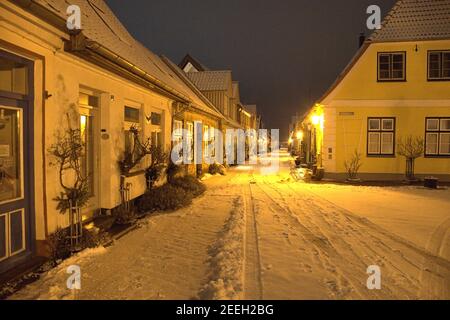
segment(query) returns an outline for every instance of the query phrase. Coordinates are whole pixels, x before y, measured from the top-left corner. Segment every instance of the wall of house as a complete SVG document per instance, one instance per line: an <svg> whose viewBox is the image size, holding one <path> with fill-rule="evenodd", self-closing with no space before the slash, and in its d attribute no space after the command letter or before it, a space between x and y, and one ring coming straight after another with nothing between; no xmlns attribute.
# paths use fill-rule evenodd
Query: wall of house
<svg viewBox="0 0 450 320"><path fill-rule="evenodd" d="M58 213L54 199L61 191L57 171L47 150L55 141L55 134L65 126L65 115L73 108L77 109L80 89L93 91L100 101L100 128L109 136L99 141L100 147L98 160L100 169L99 176L99 207L110 209L120 204L119 186L120 182L118 162L124 150L124 106L130 102L141 107L141 122L144 136L148 136L150 128L144 117L154 111L162 113L163 140L166 145L170 144L170 130L171 120L170 111L172 100L143 88L72 55L64 52L62 39L67 39L67 35L61 32L8 2L0 4L0 14L3 20L0 26L1 41L0 48L25 57L35 61L35 85L34 89L35 131L35 196L36 234L39 241L60 227L68 226L68 217ZM132 184L131 192L133 199L145 191L145 175L141 174L126 180ZM51 95L47 100L42 97L45 90ZM93 211L84 211L86 217L92 216Z"/></svg>
<svg viewBox="0 0 450 320"><path fill-rule="evenodd" d="M450 50L450 40L437 41L400 42L390 43L375 43L370 46L341 83L322 103L327 105L330 100L393 100L450 99L449 81L427 81L427 60L429 50ZM377 56L378 52L393 52L396 51L406 51L406 81L400 82L377 82Z"/></svg>
<svg viewBox="0 0 450 320"><path fill-rule="evenodd" d="M450 117L450 81L427 81L427 64L428 50L435 50L450 49L450 41L441 41L388 43L371 45L339 85L321 102L325 109L325 120L323 152L325 168L329 176L345 175L344 161L349 160L356 149L362 154L362 166L360 172L367 178L383 179L385 178L402 179L405 171L405 159L397 154L393 156L379 157L367 156L367 122L369 117L396 117L395 146L399 142L399 138L411 135L425 138L425 117ZM377 82L377 52L406 51L406 81L400 82ZM416 173L420 175L434 175L450 180L450 158L427 158L421 157L416 162ZM330 160L327 154L331 147L333 152Z"/></svg>

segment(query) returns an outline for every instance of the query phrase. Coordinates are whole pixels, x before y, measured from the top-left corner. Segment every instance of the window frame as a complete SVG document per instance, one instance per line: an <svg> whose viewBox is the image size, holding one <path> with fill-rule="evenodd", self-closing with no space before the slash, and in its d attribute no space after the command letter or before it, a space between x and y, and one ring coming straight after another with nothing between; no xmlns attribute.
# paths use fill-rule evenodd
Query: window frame
<svg viewBox="0 0 450 320"><path fill-rule="evenodd" d="M366 140L366 153L367 157L375 158L379 158L394 157L395 159L396 153L396 128L397 124L396 117L367 117ZM382 153L382 141L383 133L392 133L392 153ZM377 134L379 137L379 144L378 153L369 153L369 143L370 139L369 138L370 134ZM393 129L383 129L383 120L391 120L393 124ZM378 120L380 124L379 129L370 129L370 120Z"/></svg>
<svg viewBox="0 0 450 320"><path fill-rule="evenodd" d="M184 136L183 138L184 125L184 121L179 119L174 118L172 122L172 137L171 142L172 140L172 146L171 148L172 152L175 147L175 145L181 144L182 147L183 146L183 142ZM179 159L175 164L179 165L183 164L184 160L184 156L183 153L184 151L181 146L181 149L179 155ZM181 132L180 133L176 130L181 130ZM178 128L177 124L181 125Z"/></svg>
<svg viewBox="0 0 450 320"><path fill-rule="evenodd" d="M427 53L427 81L431 82L450 81L450 76L448 77L443 77L443 64L442 66L443 58L443 53L447 53L450 54L450 49L446 49L442 50L428 50ZM430 77L430 55L434 53L440 53L440 67L439 72L440 70L440 76L437 78Z"/></svg>
<svg viewBox="0 0 450 320"><path fill-rule="evenodd" d="M124 151L127 152L127 144L126 140L132 136L131 129L133 127L137 128L139 131L140 140L144 138L143 112L143 107L141 106L130 105L130 103L123 104L123 117L124 115L123 121L124 147ZM126 108L136 109L139 113L139 121L131 121L125 118L125 112ZM129 174L132 175L141 173L145 164L144 159L139 163L131 170ZM132 150L134 146L135 142L133 139L131 148Z"/></svg>
<svg viewBox="0 0 450 320"><path fill-rule="evenodd" d="M377 82L406 82L407 80L407 55L406 51L393 51L391 52L377 52ZM397 54L401 54L403 57L403 78L392 78L393 64L392 57ZM390 77L386 79L380 77L380 56L382 56L383 55L390 55L389 68Z"/></svg>
<svg viewBox="0 0 450 320"><path fill-rule="evenodd" d="M441 127L442 120L449 120L450 122L450 116L445 116L447 117L426 117L425 119L424 150L424 157L427 158L450 158L450 153L446 154L441 154L441 142L440 144L442 134L450 134L450 130L443 130ZM431 134L436 134L437 136L437 153L435 154L431 154L427 153L427 145L428 135ZM428 129L428 121L430 120L438 120L438 122L439 126L437 130L435 129Z"/></svg>
<svg viewBox="0 0 450 320"><path fill-rule="evenodd" d="M186 121L184 125L185 125L185 129L186 137L185 136L186 146L189 142L189 154L188 152L189 157L188 160L192 161L190 162L194 161L195 143L194 122L192 121ZM191 131L189 127L191 127L192 130Z"/></svg>

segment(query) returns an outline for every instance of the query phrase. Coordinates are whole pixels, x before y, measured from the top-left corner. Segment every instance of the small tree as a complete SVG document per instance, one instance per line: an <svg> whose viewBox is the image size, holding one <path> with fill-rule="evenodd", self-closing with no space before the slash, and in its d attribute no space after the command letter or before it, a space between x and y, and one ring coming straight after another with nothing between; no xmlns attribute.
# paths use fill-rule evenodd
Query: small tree
<svg viewBox="0 0 450 320"><path fill-rule="evenodd" d="M168 160L168 154L159 146L154 146L152 145L149 150L150 160L150 164L146 171L145 175L147 182L147 187L150 191L156 182L160 179L163 173L167 166Z"/></svg>
<svg viewBox="0 0 450 320"><path fill-rule="evenodd" d="M424 151L424 142L423 138L416 136L410 135L400 139L397 148L397 153L401 156L406 157L406 169L405 174L408 181L416 180L415 175L415 160L423 155Z"/></svg>
<svg viewBox="0 0 450 320"><path fill-rule="evenodd" d="M348 180L356 180L357 178L358 172L362 165L361 159L361 155L358 151L356 148L350 160L350 161L345 160L344 165L345 168L348 176Z"/></svg>
<svg viewBox="0 0 450 320"><path fill-rule="evenodd" d="M130 150L125 150L122 158L119 162L119 167L122 175L126 175L130 173L130 171L138 165L146 155L150 154L151 142L149 138L145 142L141 142L139 129L135 126L132 126L129 130L133 136L133 148Z"/></svg>
<svg viewBox="0 0 450 320"><path fill-rule="evenodd" d="M130 188L128 184L125 184L125 180L127 176L142 160L146 156L150 154L151 142L149 138L145 142L141 142L139 129L135 126L131 126L130 131L133 136L133 146L131 150L125 150L122 159L118 161L121 175L120 178L120 183L121 205L114 211L116 216L116 223L121 224L127 224L134 220L134 212L130 206Z"/></svg>
<svg viewBox="0 0 450 320"><path fill-rule="evenodd" d="M72 128L71 122L69 114L66 114L68 125L64 131L58 131L56 137L56 141L48 150L49 154L53 156L56 161L50 164L58 167L59 181L63 191L54 200L58 202L57 208L62 215L70 208L70 204L82 207L89 201L89 189L88 185L89 177L83 175L81 161L84 154L84 144L81 135L81 130Z"/></svg>

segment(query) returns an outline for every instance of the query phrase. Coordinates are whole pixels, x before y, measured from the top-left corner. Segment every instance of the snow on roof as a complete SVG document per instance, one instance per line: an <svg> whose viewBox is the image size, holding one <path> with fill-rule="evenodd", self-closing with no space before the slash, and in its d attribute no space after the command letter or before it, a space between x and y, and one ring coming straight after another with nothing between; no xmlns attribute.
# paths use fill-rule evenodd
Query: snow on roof
<svg viewBox="0 0 450 320"><path fill-rule="evenodd" d="M375 42L419 40L450 39L450 0L399 0L385 19L380 30L374 32L369 40Z"/></svg>
<svg viewBox="0 0 450 320"><path fill-rule="evenodd" d="M196 96L188 86L180 79L175 74L159 57L139 42L130 34L103 0L31 0L64 19L67 18L66 12L67 8L70 4L78 5L81 10L82 33L90 40L98 43L146 72L151 76L162 82L166 86L192 100Z"/></svg>
<svg viewBox="0 0 450 320"><path fill-rule="evenodd" d="M232 78L231 71L203 71L201 72L187 73L187 75L190 79L200 90L205 91L213 91L217 90L222 91L228 90L230 87L232 82Z"/></svg>

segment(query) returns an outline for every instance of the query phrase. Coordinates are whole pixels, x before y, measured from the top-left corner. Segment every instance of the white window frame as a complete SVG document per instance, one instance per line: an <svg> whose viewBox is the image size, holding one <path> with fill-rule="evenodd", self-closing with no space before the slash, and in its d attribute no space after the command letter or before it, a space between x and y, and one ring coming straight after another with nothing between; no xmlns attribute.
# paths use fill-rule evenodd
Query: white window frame
<svg viewBox="0 0 450 320"><path fill-rule="evenodd" d="M126 135L131 135L130 130L133 126L139 130L140 137L141 139L144 137L142 121L143 122L142 110L143 111L142 105L139 106L134 103L132 103L126 102L124 106L123 105L124 127L124 150L126 150ZM126 108L131 108L135 109L139 111L139 117L138 121L129 121L125 119L125 112ZM137 164L134 169L130 172L133 173L142 170L143 162L142 160L141 163ZM135 141L133 141L134 145Z"/></svg>
<svg viewBox="0 0 450 320"><path fill-rule="evenodd" d="M173 137L172 141L173 145L173 147L181 143L182 145L183 141L183 121L174 119L173 122L173 134L172 132ZM176 163L176 164L180 164L183 162L183 158L182 154L181 154L183 150L181 150L180 153L179 159Z"/></svg>
<svg viewBox="0 0 450 320"><path fill-rule="evenodd" d="M434 157L450 157L450 152L443 152L442 149L443 144L441 142L443 136L450 136L450 128L444 128L443 122L450 121L450 117L432 117L426 118L425 137L425 156ZM427 138L432 135L437 137L437 144L436 153L429 152L428 143L429 139ZM430 126L431 121L438 125L437 129L435 126Z"/></svg>
<svg viewBox="0 0 450 320"><path fill-rule="evenodd" d="M395 156L395 142L396 120L394 117L369 117L367 124L367 155L373 157L380 156L378 157L389 156ZM392 143L390 145L388 150L386 150L386 146L383 142L383 137L387 136L391 136ZM374 145L373 137L377 137L377 145L378 143L377 151L371 149ZM374 123L378 123L377 129L370 127ZM392 124L391 128L386 128L385 123L390 123Z"/></svg>

